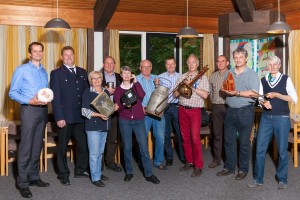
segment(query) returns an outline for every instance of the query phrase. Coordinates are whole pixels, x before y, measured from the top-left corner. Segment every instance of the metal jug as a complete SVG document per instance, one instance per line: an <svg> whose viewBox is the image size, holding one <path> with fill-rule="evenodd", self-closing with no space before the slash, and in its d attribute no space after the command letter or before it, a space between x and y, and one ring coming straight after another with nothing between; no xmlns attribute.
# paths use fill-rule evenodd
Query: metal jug
<svg viewBox="0 0 300 200"><path fill-rule="evenodd" d="M158 85L154 91L152 93L150 97L150 99L146 108L146 113L157 117L161 118L163 114L163 112L168 105L167 101L164 99L167 99L169 94L169 88L161 85Z"/></svg>

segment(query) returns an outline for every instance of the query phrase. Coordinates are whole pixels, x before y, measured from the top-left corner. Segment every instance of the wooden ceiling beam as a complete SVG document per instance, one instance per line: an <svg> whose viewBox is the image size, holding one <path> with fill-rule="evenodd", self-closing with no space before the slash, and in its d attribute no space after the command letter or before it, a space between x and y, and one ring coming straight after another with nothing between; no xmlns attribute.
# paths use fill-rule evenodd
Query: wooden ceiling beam
<svg viewBox="0 0 300 200"><path fill-rule="evenodd" d="M120 1L121 0L97 0L94 7L94 30L97 31L101 31L103 32L106 28L114 13Z"/></svg>
<svg viewBox="0 0 300 200"><path fill-rule="evenodd" d="M254 3L253 0L233 0L233 3L236 10L237 8L240 15L244 22L253 22L253 11L255 11Z"/></svg>

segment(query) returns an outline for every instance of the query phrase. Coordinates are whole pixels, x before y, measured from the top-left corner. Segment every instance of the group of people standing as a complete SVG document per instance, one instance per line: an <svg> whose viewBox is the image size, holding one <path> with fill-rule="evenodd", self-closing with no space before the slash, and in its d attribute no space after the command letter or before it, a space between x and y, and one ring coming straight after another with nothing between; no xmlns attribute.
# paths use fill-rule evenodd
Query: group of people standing
<svg viewBox="0 0 300 200"><path fill-rule="evenodd" d="M168 58L165 63L166 71L159 75L151 74L152 64L150 60L143 60L140 64L140 74L136 77L129 66L122 66L120 75L115 72L115 60L110 56L105 57L102 71L93 71L88 74L84 69L74 65L74 48L67 46L61 49L62 65L50 73L50 87L53 91L54 97L52 104L55 121L58 127L57 161L58 173L58 178L62 184L66 186L70 185L70 171L67 163L66 154L68 143L71 137L75 138L77 156L74 173L74 178L90 177L93 184L99 187L105 187L104 181L109 179L102 174L102 156L106 150L104 158L106 168L120 173L123 169L115 163L115 154L117 147L117 137L120 132L124 149L125 174L124 181L129 182L133 177L132 154L132 133L134 132L139 148L139 156L146 181L156 184L160 183L159 179L152 173L152 166L148 150L148 144L147 140L150 128L155 139L155 150L153 164L158 169L165 170L173 164L173 152L171 140L172 129L178 141L179 158L183 165L179 171L186 171L193 170L191 177L200 177L204 166L200 136L201 118L201 108L205 106L205 100L209 95L212 102L212 128L214 136L213 160L208 167L213 168L221 165L223 142L223 136L226 157L224 169L216 174L219 176L226 176L234 173L238 165L236 180L242 180L247 176L250 156L250 137L254 116L254 104L257 98L264 109L257 139L257 147L254 180L248 187L255 187L263 184L263 176L265 155L270 138L274 132L279 151L279 165L276 173L279 183L279 188L285 188L287 184L287 135L290 127L288 102L297 102L297 95L289 77L280 73L280 59L272 55L268 60L269 74L260 81L256 73L246 66L248 52L244 49L238 48L233 53L235 65L234 69L228 70L229 62L227 57L222 55L217 58L217 69L209 79L204 75L195 80L198 74L199 60L194 54L190 55L187 60L188 71L181 75L176 72L176 63L174 58ZM42 102L37 99L37 93L40 89L48 87L48 75L41 63L44 47L40 42L33 42L29 46L30 61L15 69L9 94L10 98L21 104L21 141L18 152L18 174L17 185L21 195L25 198L33 197L28 186L48 187L49 183L42 181L39 176L38 169L39 156L42 149L45 128L47 121L47 103ZM184 83L188 85L192 82L192 92L190 98L185 97L176 91L168 99L169 106L161 117L146 114L146 110L152 93L158 84L162 84L168 80L170 92L179 84ZM115 103L114 108L115 112L109 117L99 113L91 105L92 100L104 91ZM230 72L234 76L235 91L222 90L222 85ZM130 89L136 97L136 102L128 105L119 100ZM236 155L237 137L239 141L239 163ZM114 87L108 87L107 82L113 82Z"/></svg>

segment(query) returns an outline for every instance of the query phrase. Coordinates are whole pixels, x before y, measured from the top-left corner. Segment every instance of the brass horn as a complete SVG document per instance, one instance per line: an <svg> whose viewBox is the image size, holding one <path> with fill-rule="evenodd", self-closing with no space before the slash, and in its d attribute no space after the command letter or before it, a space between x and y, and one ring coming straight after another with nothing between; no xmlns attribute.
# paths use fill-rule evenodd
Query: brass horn
<svg viewBox="0 0 300 200"><path fill-rule="evenodd" d="M176 91L180 94L178 95L181 96L185 98L190 99L192 94L192 88L195 82L206 73L206 70L207 72L209 68L207 64L206 66L202 68L199 72L194 78L192 81L187 84L186 84L184 79L181 83L178 84L177 89Z"/></svg>

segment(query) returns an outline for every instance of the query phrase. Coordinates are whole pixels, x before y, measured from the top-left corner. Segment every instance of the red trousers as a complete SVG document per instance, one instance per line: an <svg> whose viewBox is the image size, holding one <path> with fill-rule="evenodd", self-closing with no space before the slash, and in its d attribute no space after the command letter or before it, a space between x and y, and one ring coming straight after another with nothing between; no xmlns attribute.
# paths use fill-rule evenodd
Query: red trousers
<svg viewBox="0 0 300 200"><path fill-rule="evenodd" d="M202 146L200 137L201 117L201 108L197 108L187 109L180 105L179 110L179 120L181 133L182 137L184 153L186 160L186 162L191 163L197 168L202 169L204 164L203 162L202 153Z"/></svg>

